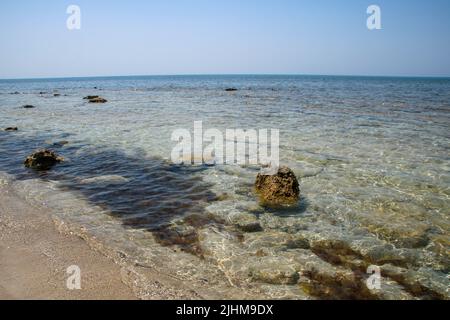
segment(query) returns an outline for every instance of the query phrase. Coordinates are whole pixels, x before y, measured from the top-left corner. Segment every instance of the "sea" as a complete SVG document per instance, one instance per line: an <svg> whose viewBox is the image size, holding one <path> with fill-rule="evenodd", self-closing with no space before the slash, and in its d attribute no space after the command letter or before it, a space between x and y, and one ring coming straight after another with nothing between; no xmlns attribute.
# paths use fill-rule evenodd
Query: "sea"
<svg viewBox="0 0 450 320"><path fill-rule="evenodd" d="M203 298L234 299L450 299L450 78L432 78L282 75L185 75L181 76L149 76L0 80L0 182L32 204L45 207L48 213L125 266L136 269L149 268L196 292ZM297 204L281 207L266 207L254 191L255 180L261 168L259 164L174 164L171 155L176 143L172 134L181 128L193 133L194 123L199 121L205 129L279 130L279 163L292 169L299 181L301 198ZM37 171L23 167L25 158L38 149L51 149L66 160L47 171ZM92 104L83 97L96 94L108 100L105 104ZM8 127L17 127L18 131L3 131Z"/></svg>

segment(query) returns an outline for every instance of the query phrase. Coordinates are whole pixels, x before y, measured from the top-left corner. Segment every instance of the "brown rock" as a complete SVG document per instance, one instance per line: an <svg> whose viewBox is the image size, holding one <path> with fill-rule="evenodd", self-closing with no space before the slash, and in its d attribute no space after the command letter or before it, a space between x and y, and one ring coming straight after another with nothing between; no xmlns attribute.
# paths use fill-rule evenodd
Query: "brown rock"
<svg viewBox="0 0 450 320"><path fill-rule="evenodd" d="M106 103L107 101L106 99L99 97L91 99L88 101L91 103Z"/></svg>
<svg viewBox="0 0 450 320"><path fill-rule="evenodd" d="M258 174L255 184L256 190L260 197L263 204L276 206L283 205L291 205L298 202L300 192L298 180L292 170L285 166L279 168L277 174L273 175L268 175Z"/></svg>
<svg viewBox="0 0 450 320"><path fill-rule="evenodd" d="M47 170L49 169L58 163L59 163L65 160L52 151L48 150L39 150L27 157L24 163L26 167L38 170Z"/></svg>
<svg viewBox="0 0 450 320"><path fill-rule="evenodd" d="M97 95L89 95L85 97L82 99L89 100L99 98L99 96Z"/></svg>

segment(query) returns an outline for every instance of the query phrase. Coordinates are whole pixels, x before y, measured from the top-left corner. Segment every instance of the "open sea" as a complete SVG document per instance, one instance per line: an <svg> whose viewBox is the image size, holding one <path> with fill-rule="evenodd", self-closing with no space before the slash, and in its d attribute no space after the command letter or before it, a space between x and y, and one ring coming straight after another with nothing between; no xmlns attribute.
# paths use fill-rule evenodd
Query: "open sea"
<svg viewBox="0 0 450 320"><path fill-rule="evenodd" d="M160 76L11 80L0 80L0 184L7 185L27 201L47 208L52 216L82 231L86 239L95 239L96 246L121 257L124 263L152 268L212 298L339 299L450 299L450 78L386 78L380 77L211 75L207 76ZM183 128L193 131L194 121L203 121L203 129L280 129L280 164L289 166L300 180L301 200L297 205L281 209L260 206L253 187L259 167L238 165L194 166L173 165L169 159L176 142L171 140L172 131ZM36 172L23 166L24 159L35 150L49 147L67 160L47 172ZM88 95L98 95L109 100L104 104L91 104L82 98ZM2 131L7 127L19 127L17 132ZM34 105L34 109L23 109L22 105ZM370 285L379 280L379 289ZM232 92L224 91L232 87L239 90Z"/></svg>

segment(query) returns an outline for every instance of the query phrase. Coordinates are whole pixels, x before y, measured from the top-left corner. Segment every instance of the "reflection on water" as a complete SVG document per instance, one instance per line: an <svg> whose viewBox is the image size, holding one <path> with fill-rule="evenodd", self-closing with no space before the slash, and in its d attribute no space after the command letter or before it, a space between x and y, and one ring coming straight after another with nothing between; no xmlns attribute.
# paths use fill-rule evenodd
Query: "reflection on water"
<svg viewBox="0 0 450 320"><path fill-rule="evenodd" d="M42 81L0 81L0 127L19 126L19 132L0 132L0 170L12 174L27 197L44 202L65 218L74 220L94 232L103 232L105 241L132 256L141 263L158 262L190 279L202 279L214 277L257 297L306 298L311 297L352 298L449 298L448 288L450 228L449 221L450 172L449 167L450 79L416 79L271 76L175 77L119 78ZM192 129L193 122L202 120L205 128L280 128L280 162L291 167L300 179L302 199L298 206L282 211L260 207L253 192L253 184L258 168L231 166L201 167L175 167L167 161L173 144L170 140L171 132L178 128ZM52 147L68 160L47 173L36 173L23 167L22 162L31 151L44 147ZM365 285L367 267L373 264L382 267L384 290L372 293ZM110 101L103 105L88 105L81 97L99 93ZM105 215L121 222L117 228L96 213ZM43 183L50 183L49 189L35 187L36 177ZM223 91L228 87L238 87L239 91L231 93ZM36 109L21 109L22 104L34 104ZM52 144L62 140L70 141L68 145ZM54 97L53 90L57 90L62 96ZM171 252L176 247L183 252Z"/></svg>

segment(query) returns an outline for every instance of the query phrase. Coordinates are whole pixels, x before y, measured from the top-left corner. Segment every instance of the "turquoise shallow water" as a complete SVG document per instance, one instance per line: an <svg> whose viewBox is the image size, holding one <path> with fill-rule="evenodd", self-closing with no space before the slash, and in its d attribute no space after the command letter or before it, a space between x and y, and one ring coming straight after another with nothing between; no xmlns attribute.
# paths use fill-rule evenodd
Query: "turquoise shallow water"
<svg viewBox="0 0 450 320"><path fill-rule="evenodd" d="M238 288L252 297L309 298L449 298L450 189L449 151L450 103L450 79L294 76L168 76L37 80L0 80L0 128L18 126L18 132L0 132L0 170L27 199L44 203L54 210L54 214L78 223L103 239L111 248L123 251L136 260L163 268L169 264L172 272L192 281L209 281L211 286L217 285L224 294ZM203 121L204 128L280 129L280 161L293 169L299 179L302 197L299 205L283 210L266 209L259 205L252 186L259 168L224 165L218 166L175 166L170 163L170 153L175 144L170 138L173 130L180 128L193 129L194 121ZM23 168L22 161L29 153L40 147L50 147L66 158L66 162L47 173L36 173ZM384 288L373 293L365 285L368 265L381 266ZM106 104L90 104L81 98L92 93L108 99ZM62 139L70 143L64 146L51 146ZM260 223L260 230L249 230L248 225ZM24 104L34 104L34 109L21 109ZM238 88L237 92L225 92L228 87Z"/></svg>

